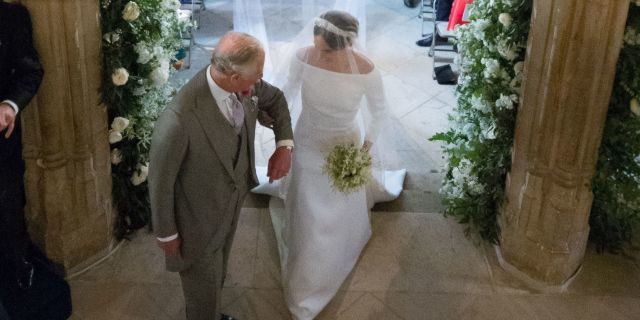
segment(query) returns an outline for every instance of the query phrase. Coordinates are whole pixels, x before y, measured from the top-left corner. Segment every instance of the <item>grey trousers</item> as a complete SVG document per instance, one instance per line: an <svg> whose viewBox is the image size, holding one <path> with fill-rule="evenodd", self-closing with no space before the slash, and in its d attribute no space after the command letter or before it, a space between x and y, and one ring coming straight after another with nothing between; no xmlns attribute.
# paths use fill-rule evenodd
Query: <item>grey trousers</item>
<svg viewBox="0 0 640 320"><path fill-rule="evenodd" d="M185 300L186 316L187 320L219 320L221 317L221 300L222 290L227 269L227 264L238 221L238 215L236 215L223 246L216 249L211 242L202 257L186 270L179 272L182 284L183 292Z"/></svg>

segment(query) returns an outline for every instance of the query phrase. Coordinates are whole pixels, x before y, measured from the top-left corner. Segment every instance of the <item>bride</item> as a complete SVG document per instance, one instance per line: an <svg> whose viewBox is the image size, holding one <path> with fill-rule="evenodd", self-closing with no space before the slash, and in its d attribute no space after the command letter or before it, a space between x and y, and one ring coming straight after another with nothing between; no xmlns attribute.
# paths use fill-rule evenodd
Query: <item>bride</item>
<svg viewBox="0 0 640 320"><path fill-rule="evenodd" d="M294 131L295 146L291 171L285 182L280 185L279 196L285 199L283 210L272 202L271 213L279 248L282 279L287 304L294 319L313 319L329 303L353 268L372 233L369 212L374 201L391 200L400 194L405 171L387 172L373 169L378 173L368 187L346 194L334 189L328 177L322 170L327 153L337 144L352 143L371 153L379 167L383 162L379 139L389 117L381 76L375 66L358 48L359 21L348 13L334 10L320 15L306 31L314 37L305 41L293 41L299 44L292 52L288 71L275 74L288 74L286 83L282 88L291 106L292 116L298 119ZM264 184L253 191L269 193Z"/></svg>

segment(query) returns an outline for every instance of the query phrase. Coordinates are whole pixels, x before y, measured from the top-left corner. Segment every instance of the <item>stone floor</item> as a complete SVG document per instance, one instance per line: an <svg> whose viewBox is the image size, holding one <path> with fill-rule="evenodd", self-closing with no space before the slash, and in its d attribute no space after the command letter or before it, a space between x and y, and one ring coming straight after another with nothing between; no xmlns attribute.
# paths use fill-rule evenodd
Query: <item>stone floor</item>
<svg viewBox="0 0 640 320"><path fill-rule="evenodd" d="M640 255L635 258L596 253L592 248L588 250L582 270L564 294L550 294L537 291L518 281L500 268L493 247L474 243L464 236L464 227L443 215L438 193L444 162L438 145L427 140L433 133L445 129L447 114L455 104L452 86L438 86L431 78L431 62L425 50L414 46L421 30L416 10L404 7L401 0L369 0L367 6L367 48L371 57L382 72L390 105L398 121L393 133L401 165L409 171L402 196L393 202L377 205L372 213L374 232L357 265L337 296L318 319L405 319L640 319ZM73 319L185 319L180 282L177 275L164 271L162 252L154 245L153 237L141 231L101 264L70 280L74 305ZM264 196L253 196L245 203L231 255L229 271L223 294L223 311L244 320L260 319L271 320L290 319L281 292L277 250ZM232 4L228 1L207 0L207 11L202 14L191 69L179 72L176 79L187 79L208 63L209 49L224 32L232 28ZM295 18L302 13L295 0L263 0L267 29L278 30L275 40L285 40L300 30L302 22ZM255 141L259 149L271 143L268 131L260 131ZM258 164L266 160L258 157Z"/></svg>

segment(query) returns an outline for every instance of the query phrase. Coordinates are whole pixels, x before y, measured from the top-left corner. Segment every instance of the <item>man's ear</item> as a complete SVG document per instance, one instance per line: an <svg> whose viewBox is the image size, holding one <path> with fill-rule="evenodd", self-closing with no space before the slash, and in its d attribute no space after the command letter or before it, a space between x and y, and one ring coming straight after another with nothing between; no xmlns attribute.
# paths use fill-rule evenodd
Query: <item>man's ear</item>
<svg viewBox="0 0 640 320"><path fill-rule="evenodd" d="M233 73L232 75L231 73L230 79L234 81L235 81L239 80L240 76L238 73Z"/></svg>

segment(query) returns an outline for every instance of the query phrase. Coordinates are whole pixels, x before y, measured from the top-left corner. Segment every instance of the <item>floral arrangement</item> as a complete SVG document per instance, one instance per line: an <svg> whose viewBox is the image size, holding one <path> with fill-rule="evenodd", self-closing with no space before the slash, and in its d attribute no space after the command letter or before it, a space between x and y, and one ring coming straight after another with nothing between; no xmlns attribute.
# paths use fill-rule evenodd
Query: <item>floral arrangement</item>
<svg viewBox="0 0 640 320"><path fill-rule="evenodd" d="M434 135L431 140L444 142L443 148L448 161L448 168L442 189L447 214L457 217L460 222L468 225L467 232L477 234L489 242L498 243L499 231L497 215L504 199L505 178L511 164L511 154L522 75L525 43L528 35L532 0L474 0L469 25L459 26L458 33L460 54L457 61L462 70L457 89L458 106L450 116L450 130ZM632 241L640 223L640 0L632 0L624 40L617 68L616 80L607 117L596 173L593 179L594 200L590 217L590 237L601 249L616 252Z"/></svg>
<svg viewBox="0 0 640 320"><path fill-rule="evenodd" d="M467 224L466 234L478 234L487 241L497 244L499 235L497 216L505 194L505 180L511 164L511 151L522 78L523 64L531 14L532 0L475 0L470 7L470 23L457 27L459 55L455 60L461 71L456 92L458 104L450 116L449 131L434 135L430 140L443 141L443 150L448 162L447 171L441 190L446 208L445 214L456 217L461 223Z"/></svg>
<svg viewBox="0 0 640 320"><path fill-rule="evenodd" d="M599 249L617 252L633 241L634 232L640 227L640 65L640 0L633 0L631 4L624 37L624 42L617 66L616 78L610 103L597 165L597 171L593 179L594 200L590 217L591 230L590 235L591 240L596 243Z"/></svg>
<svg viewBox="0 0 640 320"><path fill-rule="evenodd" d="M148 171L148 156L152 131L155 121L175 90L168 81L172 70L171 63L181 46L181 32L188 26L188 22L179 22L178 11L181 3L177 0L101 0L103 40L103 66L102 101L106 104L110 123L109 138L111 153L114 204L118 213L115 225L115 234L120 240L132 231L147 225L150 220L150 210L146 180Z"/></svg>
<svg viewBox="0 0 640 320"><path fill-rule="evenodd" d="M323 172L328 175L334 189L344 193L352 193L364 187L371 179L371 171L372 159L368 152L358 147L351 142L350 144L338 144L330 151L325 160L325 164L323 168Z"/></svg>

